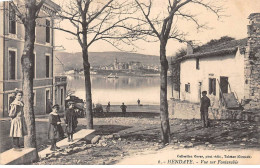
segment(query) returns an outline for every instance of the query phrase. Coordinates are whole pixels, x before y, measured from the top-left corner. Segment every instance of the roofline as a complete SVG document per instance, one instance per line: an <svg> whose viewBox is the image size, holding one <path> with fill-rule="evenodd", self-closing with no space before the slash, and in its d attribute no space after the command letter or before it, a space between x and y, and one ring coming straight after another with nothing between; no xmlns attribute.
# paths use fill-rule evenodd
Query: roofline
<svg viewBox="0 0 260 168"><path fill-rule="evenodd" d="M54 11L60 11L61 9L61 7L57 4L51 0L45 0L44 5L47 5L54 9Z"/></svg>
<svg viewBox="0 0 260 168"><path fill-rule="evenodd" d="M173 62L180 62L188 59L199 58L214 57L212 56L216 57L220 57L228 54L236 54L236 51L237 53L239 47L233 47L235 48L230 48L216 51L201 53L186 55L181 57L174 60Z"/></svg>

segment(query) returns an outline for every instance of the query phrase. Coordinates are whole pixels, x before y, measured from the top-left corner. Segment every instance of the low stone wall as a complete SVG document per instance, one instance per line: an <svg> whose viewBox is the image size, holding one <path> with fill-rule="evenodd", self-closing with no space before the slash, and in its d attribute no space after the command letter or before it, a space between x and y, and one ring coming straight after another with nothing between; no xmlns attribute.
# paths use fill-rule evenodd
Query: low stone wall
<svg viewBox="0 0 260 168"><path fill-rule="evenodd" d="M172 118L191 119L200 119L200 105L198 104L192 103L185 101L175 100L177 99L172 99L168 101L169 107L169 117ZM259 121L260 119L260 113L238 110L218 109L209 107L209 118L212 119L229 119L242 120L255 121Z"/></svg>

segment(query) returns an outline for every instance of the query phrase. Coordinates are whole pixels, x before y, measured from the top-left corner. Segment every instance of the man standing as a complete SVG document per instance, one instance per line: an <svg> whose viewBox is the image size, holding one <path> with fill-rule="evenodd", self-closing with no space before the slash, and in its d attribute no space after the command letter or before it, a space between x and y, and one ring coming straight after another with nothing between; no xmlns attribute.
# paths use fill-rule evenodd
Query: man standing
<svg viewBox="0 0 260 168"><path fill-rule="evenodd" d="M208 108L210 105L210 99L205 95L207 95L207 91L203 91L202 93L201 104L200 110L201 114L201 118L203 126L204 127L209 127L208 112Z"/></svg>
<svg viewBox="0 0 260 168"><path fill-rule="evenodd" d="M140 101L139 97L137 101L138 105L139 107L140 105Z"/></svg>
<svg viewBox="0 0 260 168"><path fill-rule="evenodd" d="M123 102L122 105L119 107L122 109L122 113L126 113L126 109L127 107L126 104L125 106Z"/></svg>
<svg viewBox="0 0 260 168"><path fill-rule="evenodd" d="M110 112L110 102L108 102L108 104L106 108L106 112Z"/></svg>

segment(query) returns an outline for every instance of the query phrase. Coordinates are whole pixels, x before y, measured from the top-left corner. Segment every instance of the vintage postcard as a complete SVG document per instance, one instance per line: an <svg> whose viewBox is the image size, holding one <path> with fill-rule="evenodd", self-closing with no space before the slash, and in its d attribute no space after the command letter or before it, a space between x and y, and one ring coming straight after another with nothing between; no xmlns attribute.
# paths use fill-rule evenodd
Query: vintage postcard
<svg viewBox="0 0 260 168"><path fill-rule="evenodd" d="M260 165L260 0L227 0L95 0L0 0L0 7L0 165L181 165L216 165L220 166L239 165Z"/></svg>

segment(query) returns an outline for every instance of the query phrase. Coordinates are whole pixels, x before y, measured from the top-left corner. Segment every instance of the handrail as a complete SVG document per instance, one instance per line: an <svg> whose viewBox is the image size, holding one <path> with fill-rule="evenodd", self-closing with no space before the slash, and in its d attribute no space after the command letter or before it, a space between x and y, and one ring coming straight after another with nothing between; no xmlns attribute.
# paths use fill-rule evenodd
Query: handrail
<svg viewBox="0 0 260 168"><path fill-rule="evenodd" d="M229 81L227 80L230 91L231 94L232 92L231 87Z"/></svg>
<svg viewBox="0 0 260 168"><path fill-rule="evenodd" d="M238 103L240 104L238 100L238 97L236 92L235 91L233 92ZM230 81L227 81L230 89L231 94L232 93L231 86L229 82Z"/></svg>
<svg viewBox="0 0 260 168"><path fill-rule="evenodd" d="M224 98L223 94L221 89L219 80L217 79L219 85L219 89L222 96L221 99L223 99L224 103L225 108L227 105Z"/></svg>

